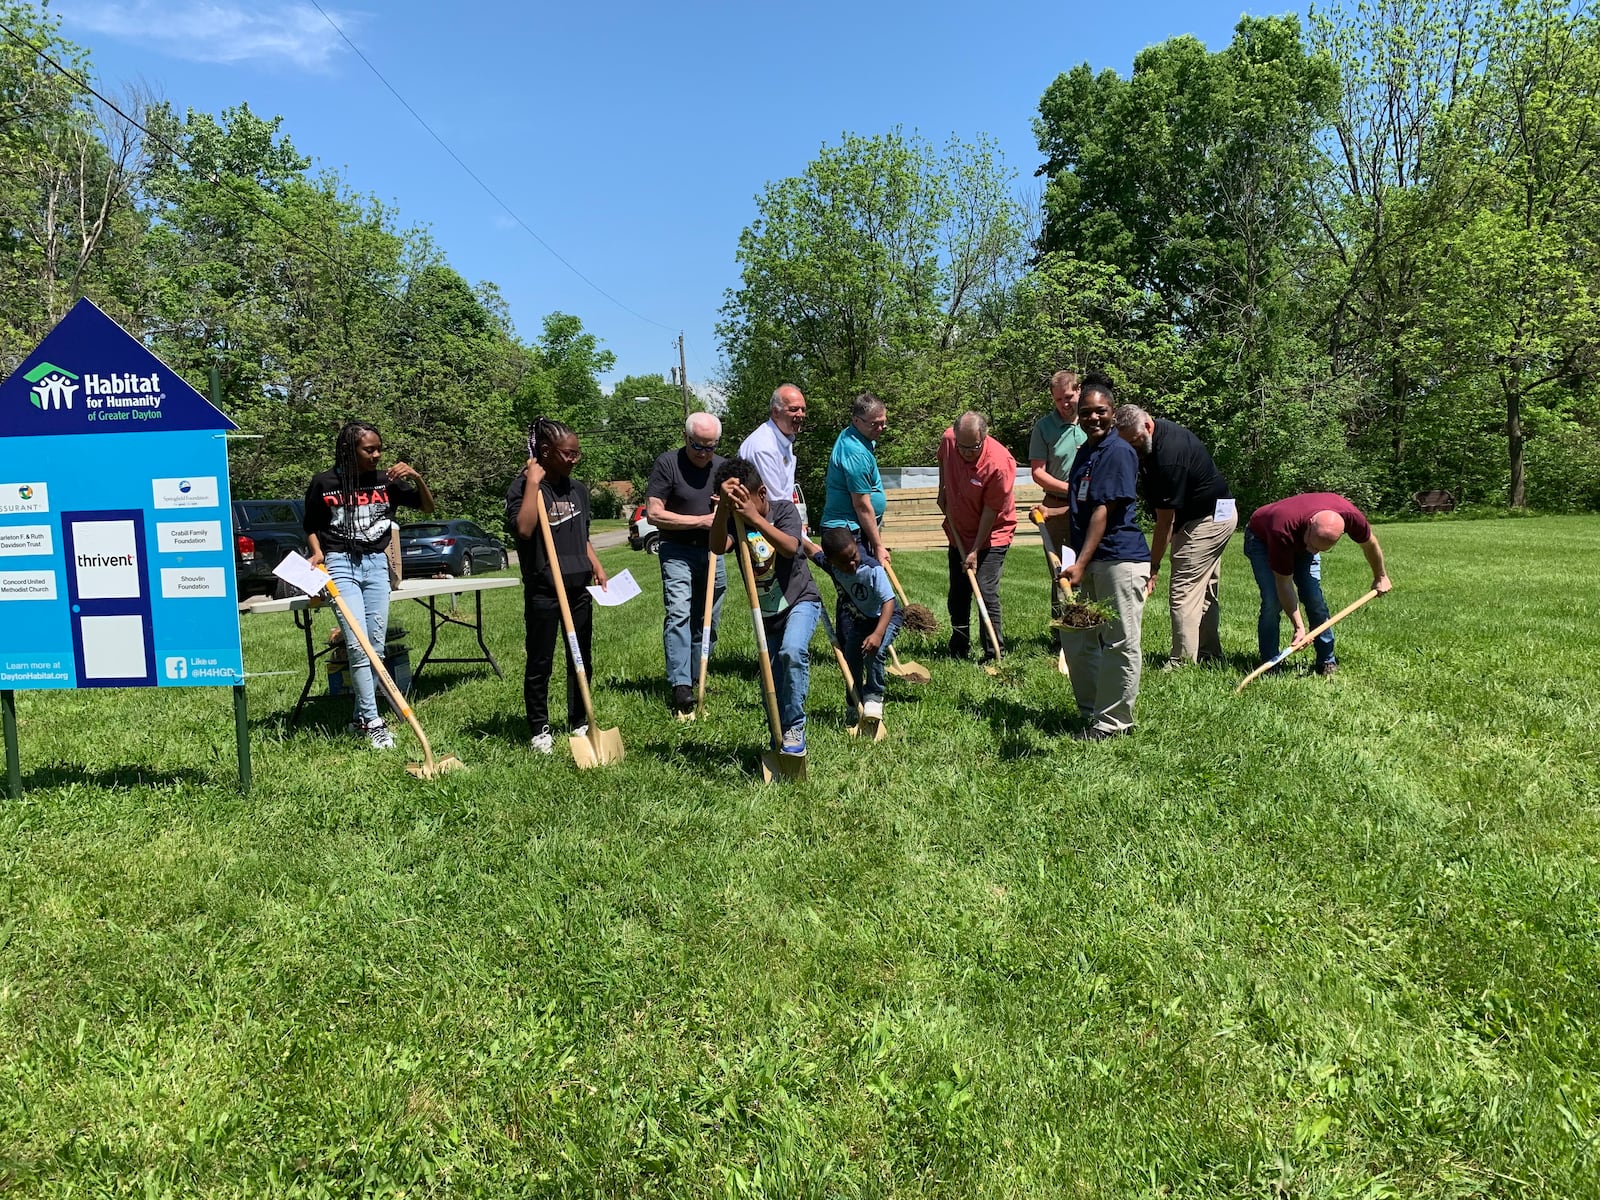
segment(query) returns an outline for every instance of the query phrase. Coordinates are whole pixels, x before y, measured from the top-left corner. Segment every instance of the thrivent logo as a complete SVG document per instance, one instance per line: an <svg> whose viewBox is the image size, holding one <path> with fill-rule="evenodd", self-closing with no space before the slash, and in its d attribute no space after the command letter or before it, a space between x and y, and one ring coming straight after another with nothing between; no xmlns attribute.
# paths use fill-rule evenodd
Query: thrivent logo
<svg viewBox="0 0 1600 1200"><path fill-rule="evenodd" d="M30 401L34 407L42 410L63 409L72 410L73 396L78 390L80 376L48 362L43 362L24 375L25 381L33 385Z"/></svg>

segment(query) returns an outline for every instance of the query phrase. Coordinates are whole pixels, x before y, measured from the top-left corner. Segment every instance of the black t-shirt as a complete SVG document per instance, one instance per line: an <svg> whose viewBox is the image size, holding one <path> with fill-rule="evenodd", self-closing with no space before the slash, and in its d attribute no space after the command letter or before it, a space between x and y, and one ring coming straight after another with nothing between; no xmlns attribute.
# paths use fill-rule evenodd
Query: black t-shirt
<svg viewBox="0 0 1600 1200"><path fill-rule="evenodd" d="M1174 509L1178 524L1212 516L1218 499L1231 498L1229 485L1200 439L1185 427L1164 419L1156 419L1151 449L1142 466L1147 504L1154 509Z"/></svg>
<svg viewBox="0 0 1600 1200"><path fill-rule="evenodd" d="M377 553L386 551L394 525L393 516L398 505L419 506L421 489L410 479L391 481L380 471L368 471L360 474L353 487L346 485L337 469L329 469L313 476L308 487L304 506L303 529L308 534L316 534L324 552Z"/></svg>
<svg viewBox="0 0 1600 1200"><path fill-rule="evenodd" d="M820 602L821 598L804 555L798 551L793 558L779 554L758 529L747 525L746 532L760 609L765 623L771 628L781 625L794 605L810 599ZM802 527L797 507L791 502L768 496L768 521L781 532L799 539Z"/></svg>
<svg viewBox="0 0 1600 1200"><path fill-rule="evenodd" d="M703 516L711 514L716 506L712 484L713 475L726 459L714 453L707 468L697 468L690 460L686 449L680 448L663 454L654 463L647 486L647 498L659 498L666 510L684 516ZM679 545L703 548L709 546L708 530L669 530L662 528L659 535L666 541Z"/></svg>
<svg viewBox="0 0 1600 1200"><path fill-rule="evenodd" d="M570 586L586 584L591 572L587 551L590 527L590 503L587 485L570 477L558 480L546 475L541 487L564 583ZM521 538L516 532L516 519L525 495L526 473L520 471L507 488L505 514L507 526L515 540L525 589L544 592L553 591L543 535L536 527L533 538Z"/></svg>

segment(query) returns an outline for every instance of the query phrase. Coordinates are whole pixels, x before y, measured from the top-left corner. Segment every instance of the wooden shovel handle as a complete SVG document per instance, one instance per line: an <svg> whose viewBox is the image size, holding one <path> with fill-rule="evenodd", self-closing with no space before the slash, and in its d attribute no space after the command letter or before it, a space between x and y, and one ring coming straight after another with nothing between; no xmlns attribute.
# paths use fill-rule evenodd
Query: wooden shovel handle
<svg viewBox="0 0 1600 1200"><path fill-rule="evenodd" d="M713 548L719 541L718 533L720 529L725 537L726 525L726 499L722 497L719 501L708 542L708 556L705 601L703 608L703 622L701 632L701 650L697 686L697 711L703 715L705 708L705 695L709 658L709 646L715 599L715 577L720 554Z"/></svg>
<svg viewBox="0 0 1600 1200"><path fill-rule="evenodd" d="M742 516L734 512L736 531L736 548L749 604L752 612L754 635L757 644L765 705L767 712L774 751L781 748L783 735L773 673L746 535L746 531Z"/></svg>
<svg viewBox="0 0 1600 1200"><path fill-rule="evenodd" d="M883 563L882 565L894 589L902 608L909 607L909 602L906 593L892 567L889 563Z"/></svg>
<svg viewBox="0 0 1600 1200"><path fill-rule="evenodd" d="M385 689L393 705L407 722L423 749L425 763L431 768L434 763L434 756L425 733L407 701L375 652L361 625L354 620L351 612L336 584L330 577L324 587L343 617L346 628L352 633L366 655L373 671Z"/></svg>
<svg viewBox="0 0 1600 1200"><path fill-rule="evenodd" d="M568 649L573 661L592 739L597 736L598 727L592 703L587 674L587 666L583 661L579 650L574 623L567 597L541 484L536 493L536 501L540 529L568 643Z"/></svg>
<svg viewBox="0 0 1600 1200"><path fill-rule="evenodd" d="M1379 595L1378 590L1374 589L1369 591L1357 600L1309 632L1304 643L1299 646L1292 645L1273 659L1257 668L1244 678L1236 688L1235 695L1243 691L1246 686L1260 676L1283 662L1299 649L1311 643L1313 639Z"/></svg>
<svg viewBox="0 0 1600 1200"><path fill-rule="evenodd" d="M845 655L824 604L821 609L821 621L834 652L843 676L848 695L853 705L859 710L860 704L854 681Z"/></svg>
<svg viewBox="0 0 1600 1200"><path fill-rule="evenodd" d="M959 534L952 521L948 523L951 537L963 562L963 568L968 579L974 602L979 611L983 628L987 632L997 667L1001 661L1001 649L977 581L976 571L965 567L966 550Z"/></svg>

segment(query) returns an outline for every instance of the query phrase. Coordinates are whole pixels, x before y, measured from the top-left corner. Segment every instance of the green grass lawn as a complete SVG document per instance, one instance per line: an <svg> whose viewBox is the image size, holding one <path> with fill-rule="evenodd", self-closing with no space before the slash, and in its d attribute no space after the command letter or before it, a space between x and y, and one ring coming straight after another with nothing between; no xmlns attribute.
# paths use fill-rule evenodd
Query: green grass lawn
<svg viewBox="0 0 1600 1200"><path fill-rule="evenodd" d="M1597 749L1600 518L1385 526L1395 591L1339 626L1340 675L1325 681L1300 671L1230 694L1253 655L1255 590L1237 540L1226 555L1224 641L1239 657L1228 669L1146 674L1136 737L1090 746L1068 740L1075 709L1046 647L1043 555L1020 545L1005 569L1005 616L1021 679L999 683L911 638L901 648L935 673L929 688L891 687L888 741L858 746L840 728L841 684L820 639L814 655L810 781L787 788L762 785L756 759L765 737L743 599L732 592L713 669L710 723L676 724L664 711L655 560L621 548L604 553L609 570L631 565L647 592L627 608L599 612L597 705L628 747L624 765L578 774L567 756L530 756L521 713L520 592L488 594L489 640L508 677L445 665L424 675L417 709L436 745L473 768L426 785L405 775L403 752L378 756L344 737L345 703L315 703L300 730L285 728L298 679L252 679L255 794L236 795L229 692L19 693L25 800L0 805L0 1193L22 1195L1573 1197L1600 1195L1600 828ZM243 621L250 671L294 671L301 649L286 615ZM1341 543L1324 570L1336 609L1369 586L1359 550ZM943 611L943 555L896 558L912 597ZM1167 648L1164 590L1146 620L1147 656Z"/></svg>

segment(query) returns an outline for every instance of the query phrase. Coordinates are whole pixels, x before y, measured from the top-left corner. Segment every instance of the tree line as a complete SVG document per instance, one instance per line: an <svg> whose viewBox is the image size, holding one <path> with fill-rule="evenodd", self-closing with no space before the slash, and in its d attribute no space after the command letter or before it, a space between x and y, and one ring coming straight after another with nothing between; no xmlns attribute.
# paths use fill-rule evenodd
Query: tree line
<svg viewBox="0 0 1600 1200"><path fill-rule="evenodd" d="M223 409L253 438L233 442L229 459L237 496L299 496L312 473L331 464L333 434L350 417L371 421L387 436L386 460L406 459L422 471L448 511L498 524L503 488L522 461L526 427L535 415L552 415L584 433L589 478L629 478L649 470L640 441L653 445L682 431L679 390L658 375L628 376L606 397L599 382L615 360L572 313L548 313L531 343L517 337L507 305L493 283L468 284L423 229L404 226L397 211L301 156L280 125L242 104L218 114L185 110L143 93L98 98L89 88L88 54L62 37L57 22L35 5L2 0L0 9L0 209L0 368L9 372L82 295L90 297L204 393L211 368L220 373Z"/></svg>
<svg viewBox="0 0 1600 1200"><path fill-rule="evenodd" d="M939 431L968 406L989 412L995 436L1024 452L1028 427L1047 402L1045 379L1059 367L1106 369L1123 394L1200 432L1248 505L1303 489L1335 489L1379 511L1404 511L1415 491L1447 488L1466 504L1600 508L1600 389L1600 25L1588 7L1549 0L1371 0L1351 8L1239 21L1230 45L1214 53L1193 37L1177 37L1140 52L1127 75L1082 63L1049 83L1034 119L1042 191L1024 199L988 140L939 146L900 130L828 144L800 175L767 185L739 242L740 283L727 294L720 328L729 366L727 393L736 428L758 420L777 381L796 381L813 401L807 465L814 479L852 395L870 389L888 402L893 419L880 456L888 464L928 463Z"/></svg>

